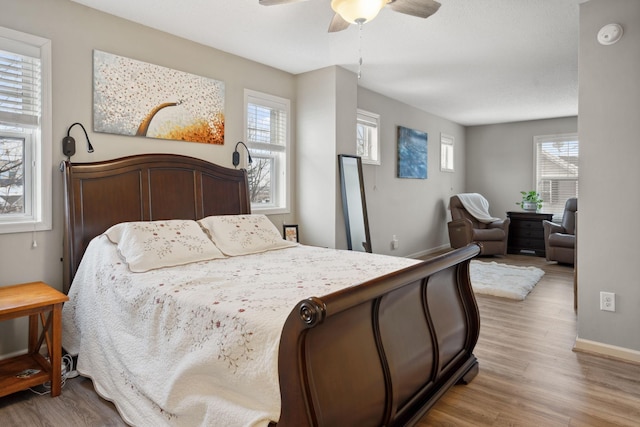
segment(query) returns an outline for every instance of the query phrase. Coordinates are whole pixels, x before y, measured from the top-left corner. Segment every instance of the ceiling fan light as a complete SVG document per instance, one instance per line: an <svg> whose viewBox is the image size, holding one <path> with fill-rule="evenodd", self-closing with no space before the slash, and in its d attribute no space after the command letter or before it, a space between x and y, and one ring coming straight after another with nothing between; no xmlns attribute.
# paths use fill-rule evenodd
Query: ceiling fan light
<svg viewBox="0 0 640 427"><path fill-rule="evenodd" d="M332 9L337 13L345 20L353 24L358 23L363 23L368 22L375 18L379 12L386 4L388 0L332 0L331 5Z"/></svg>

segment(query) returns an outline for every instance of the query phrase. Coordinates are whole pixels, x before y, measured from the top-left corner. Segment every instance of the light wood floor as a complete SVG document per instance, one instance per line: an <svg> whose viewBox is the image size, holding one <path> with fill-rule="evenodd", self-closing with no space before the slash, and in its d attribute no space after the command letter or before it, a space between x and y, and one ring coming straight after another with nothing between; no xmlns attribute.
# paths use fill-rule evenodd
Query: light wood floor
<svg viewBox="0 0 640 427"><path fill-rule="evenodd" d="M478 296L481 318L481 333L475 352L480 364L480 373L469 385L453 387L419 422L420 427L435 426L640 426L640 366L572 351L576 333L576 318L573 309L573 273L570 267L547 264L543 258L511 255L504 258L484 259L519 265L536 265L547 272L525 301L519 302L492 297ZM90 380L79 377L68 381L59 397L38 396L27 391L0 398L0 425L8 427L19 426L125 426L114 407L96 394Z"/></svg>
<svg viewBox="0 0 640 427"><path fill-rule="evenodd" d="M481 295L477 297L481 318L480 338L474 352L479 361L480 371L476 378L467 386L454 386L422 419L418 426L633 426L640 426L640 366L572 351L576 335L576 317L573 307L573 268L546 262L544 258L521 255L509 255L495 261L518 265L533 265L545 269L545 275L523 302L519 302Z"/></svg>

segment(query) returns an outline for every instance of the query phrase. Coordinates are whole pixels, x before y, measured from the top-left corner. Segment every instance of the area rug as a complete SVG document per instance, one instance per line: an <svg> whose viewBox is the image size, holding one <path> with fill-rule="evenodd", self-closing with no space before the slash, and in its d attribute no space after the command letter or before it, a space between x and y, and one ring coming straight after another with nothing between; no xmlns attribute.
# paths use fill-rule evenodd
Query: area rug
<svg viewBox="0 0 640 427"><path fill-rule="evenodd" d="M545 273L542 269L535 267L527 267L507 265L494 262L484 262L472 260L470 264L470 277L473 290L477 294L483 294L518 300L524 300Z"/></svg>

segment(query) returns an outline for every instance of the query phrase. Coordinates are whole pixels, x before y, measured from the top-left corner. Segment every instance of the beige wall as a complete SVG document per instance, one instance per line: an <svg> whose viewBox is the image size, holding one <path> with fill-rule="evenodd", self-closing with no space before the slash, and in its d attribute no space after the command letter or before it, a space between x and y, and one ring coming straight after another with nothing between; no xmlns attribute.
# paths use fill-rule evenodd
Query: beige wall
<svg viewBox="0 0 640 427"><path fill-rule="evenodd" d="M580 6L580 88L579 115L580 155L580 198L578 220L578 261L579 295L578 332L579 343L595 342L605 344L596 347L596 351L607 351L607 345L635 350L634 359L640 363L640 282L635 266L640 258L640 223L637 218L640 207L640 194L635 187L640 181L638 162L640 158L640 0L592 0ZM619 43L609 46L597 44L596 36L601 27L612 22L622 24L625 33ZM616 292L616 313L599 310L599 291Z"/></svg>
<svg viewBox="0 0 640 427"><path fill-rule="evenodd" d="M578 133L578 121L577 117L563 118L468 127L466 131L467 143L467 160L466 191L482 193L489 200L492 216L505 217L507 211L520 209L515 203L521 200L520 192L535 189L534 155L534 136Z"/></svg>
<svg viewBox="0 0 640 427"><path fill-rule="evenodd" d="M505 212L514 208L520 191L533 187L533 136L573 132L578 131L580 142L580 197L578 215L578 326L576 348L640 362L640 282L633 266L640 256L640 249L637 244L640 228L636 213L640 210L640 195L631 187L640 181L640 169L636 166L640 155L639 135L640 89L638 77L640 73L640 2L636 0L591 0L580 5L579 118L574 117L471 127L467 128L467 167L466 190L484 193L490 200L492 214L503 216ZM614 22L621 23L625 35L616 45L600 46L595 37L602 26ZM616 313L604 312L599 309L599 291L616 292Z"/></svg>
<svg viewBox="0 0 640 427"><path fill-rule="evenodd" d="M432 250L450 246L446 223L449 219L448 202L451 195L464 191L466 165L465 160L465 149L466 145L464 127L429 113L417 110L407 105L360 87L358 91L358 108L379 114L381 118L381 166L363 164L365 189L373 252L401 256L421 256ZM397 126L404 126L428 133L428 176L426 180L397 178ZM440 172L440 136L441 132L455 137L455 173ZM399 239L399 249L391 250L391 241L394 234Z"/></svg>
<svg viewBox="0 0 640 427"><path fill-rule="evenodd" d="M297 195L297 210L303 243L345 249L347 245L338 175L337 154L355 154L356 107L380 114L381 165L363 164L364 183L373 252L391 255L416 257L449 245L446 223L448 219L447 207L449 196L463 190L465 173L465 138L464 127L363 88L357 87L356 75L338 67L330 67L297 76L298 90L297 178L300 191ZM428 132L428 179L397 179L397 125ZM440 132L455 136L455 173L440 172ZM394 234L400 242L398 250L391 249L391 241Z"/></svg>

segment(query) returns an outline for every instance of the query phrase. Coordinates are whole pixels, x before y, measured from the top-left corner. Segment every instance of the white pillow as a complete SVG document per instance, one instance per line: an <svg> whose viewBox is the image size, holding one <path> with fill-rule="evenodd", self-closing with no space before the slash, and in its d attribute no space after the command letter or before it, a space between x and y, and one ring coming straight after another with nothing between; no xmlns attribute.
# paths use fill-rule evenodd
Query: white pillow
<svg viewBox="0 0 640 427"><path fill-rule="evenodd" d="M206 217L198 221L204 229L208 231L209 235L215 244L225 255L232 256L244 255L297 246L297 243L284 240L277 229L265 215L255 214L251 215L226 215Z"/></svg>
<svg viewBox="0 0 640 427"><path fill-rule="evenodd" d="M133 272L144 272L154 269L187 264L194 262L225 257L207 236L198 224L192 220L164 220L162 221L146 221L121 223L113 226L104 233L110 241L116 244L120 254Z"/></svg>

